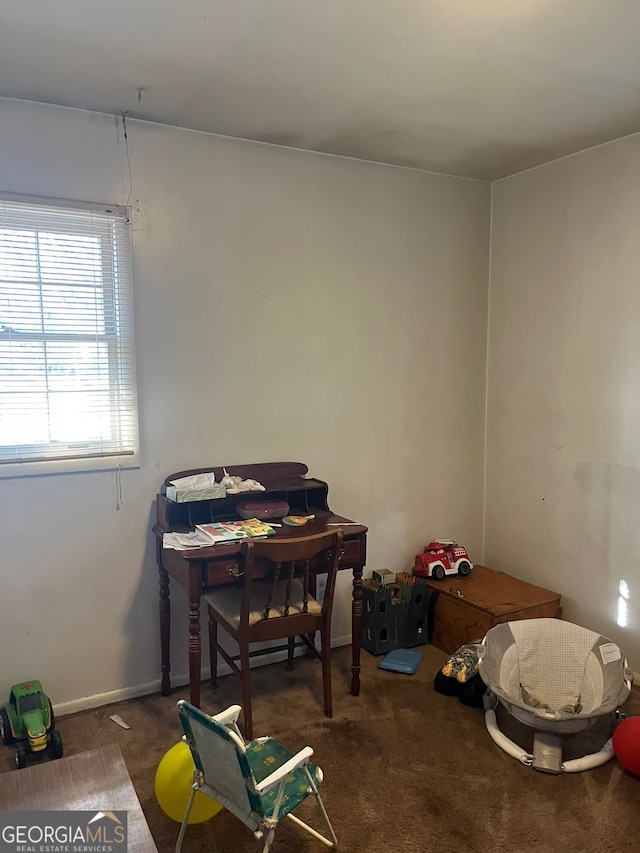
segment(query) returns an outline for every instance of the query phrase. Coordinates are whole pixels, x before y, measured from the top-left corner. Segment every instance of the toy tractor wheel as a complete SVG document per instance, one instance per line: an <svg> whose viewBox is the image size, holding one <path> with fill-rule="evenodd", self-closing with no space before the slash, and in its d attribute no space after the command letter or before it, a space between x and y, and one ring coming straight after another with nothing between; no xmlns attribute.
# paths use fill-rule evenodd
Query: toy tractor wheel
<svg viewBox="0 0 640 853"><path fill-rule="evenodd" d="M15 753L15 757L17 768L20 769L26 767L29 750L25 742L20 741L16 743Z"/></svg>
<svg viewBox="0 0 640 853"><path fill-rule="evenodd" d="M56 759L62 758L64 751L62 737L58 731L53 731L51 735L51 753L53 758Z"/></svg>
<svg viewBox="0 0 640 853"><path fill-rule="evenodd" d="M445 578L445 573L444 569L442 565L436 565L432 571L433 576L436 580L441 581Z"/></svg>
<svg viewBox="0 0 640 853"><path fill-rule="evenodd" d="M14 738L11 729L8 714L5 708L0 708L0 734L3 744L9 746L14 743Z"/></svg>
<svg viewBox="0 0 640 853"><path fill-rule="evenodd" d="M470 564L466 561L462 561L458 567L458 571L461 576L465 576L469 574L470 570Z"/></svg>

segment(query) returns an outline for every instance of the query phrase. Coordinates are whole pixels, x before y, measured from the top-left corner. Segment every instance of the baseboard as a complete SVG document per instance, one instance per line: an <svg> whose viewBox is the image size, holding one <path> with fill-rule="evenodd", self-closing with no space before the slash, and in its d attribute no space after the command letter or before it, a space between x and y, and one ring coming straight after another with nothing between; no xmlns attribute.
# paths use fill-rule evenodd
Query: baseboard
<svg viewBox="0 0 640 853"><path fill-rule="evenodd" d="M60 717L81 711L104 706L150 694L159 693L161 689L161 678L149 682L64 702L54 705L54 710L56 717ZM277 652L260 656L252 660L252 668L284 660L287 652ZM189 682L189 673L176 674L172 673L171 678L172 688L186 686ZM351 643L351 633L342 637L332 639L331 645L334 649ZM230 674L231 670L226 663L220 662L219 671L220 676ZM203 667L202 674L203 681L210 676L210 669ZM296 654L303 655L304 649Z"/></svg>

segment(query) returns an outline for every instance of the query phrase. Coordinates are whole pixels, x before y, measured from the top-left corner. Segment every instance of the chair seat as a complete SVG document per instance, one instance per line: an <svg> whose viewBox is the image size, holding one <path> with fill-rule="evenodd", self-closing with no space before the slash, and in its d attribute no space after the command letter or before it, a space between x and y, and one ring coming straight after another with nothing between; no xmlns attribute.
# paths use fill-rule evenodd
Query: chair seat
<svg viewBox="0 0 640 853"><path fill-rule="evenodd" d="M239 587L221 587L220 589L209 593L205 597L206 602L231 625L237 629L240 625L240 618L243 590ZM251 591L251 604L249 618L249 626L264 620L264 603L266 599L266 591L270 587L269 583L254 582ZM289 615L304 612L304 591L303 584L295 578L292 582L289 609ZM270 609L270 618L284 616L284 606L286 595L287 581L279 581ZM312 597L308 596L306 613L320 615L322 611L319 603Z"/></svg>
<svg viewBox="0 0 640 853"><path fill-rule="evenodd" d="M252 724L250 658L287 650L287 670L293 671L295 647L305 645L321 660L324 712L327 717L332 717L331 662L331 618L336 575L342 551L342 531L336 528L317 534L267 539L246 539L241 544L241 558L238 584L232 587L224 586L210 590L204 597L208 607L211 684L214 689L218 686L217 679L218 655L226 662L232 671L241 676L244 714L244 733L248 741L252 739ZM237 642L238 654L231 654L218 640L219 626ZM317 574L326 574L325 591L320 604L313 595ZM254 647L258 645L286 639L286 644ZM316 632L320 637L320 650L315 645Z"/></svg>
<svg viewBox="0 0 640 853"><path fill-rule="evenodd" d="M246 757L257 784L296 754L272 738L267 738L253 741L246 746ZM302 768L298 768L286 778L284 792L279 811L279 818L283 817L294 810L309 795L309 783ZM261 796L262 816L269 819L272 815L278 791L277 787ZM320 785L322 781L322 773L316 765L309 763L307 767L316 785Z"/></svg>

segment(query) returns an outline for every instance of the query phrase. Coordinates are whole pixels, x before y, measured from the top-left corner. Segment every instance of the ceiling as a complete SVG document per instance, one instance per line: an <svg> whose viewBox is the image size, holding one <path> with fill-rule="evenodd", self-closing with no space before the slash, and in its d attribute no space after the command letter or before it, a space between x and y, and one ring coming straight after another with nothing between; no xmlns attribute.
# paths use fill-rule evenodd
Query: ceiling
<svg viewBox="0 0 640 853"><path fill-rule="evenodd" d="M66 105L292 147L488 180L497 178L640 130L640 0L55 0L0 0L0 96Z"/></svg>

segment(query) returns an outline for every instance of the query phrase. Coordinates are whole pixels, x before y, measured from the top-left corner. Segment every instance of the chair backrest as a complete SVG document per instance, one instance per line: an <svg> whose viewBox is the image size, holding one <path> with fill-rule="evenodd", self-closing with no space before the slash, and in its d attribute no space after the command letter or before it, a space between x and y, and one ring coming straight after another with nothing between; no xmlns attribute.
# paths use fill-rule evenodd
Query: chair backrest
<svg viewBox="0 0 640 853"><path fill-rule="evenodd" d="M333 531L299 537L243 541L241 548L244 558L244 585L241 620L248 620L251 614L259 612L261 621L265 622L274 617L288 617L298 619L317 611L317 606L310 608L313 603L310 591L315 574L327 574L324 596L322 603L322 615L330 620L337 570L342 551L343 531L338 528ZM259 588L262 598L256 594Z"/></svg>
<svg viewBox="0 0 640 853"><path fill-rule="evenodd" d="M197 770L202 774L205 784L213 790L213 797L222 805L247 823L253 823L250 815L262 812L260 797L251 790L255 784L246 756L244 743L235 726L230 728L182 699L178 704L178 715Z"/></svg>

